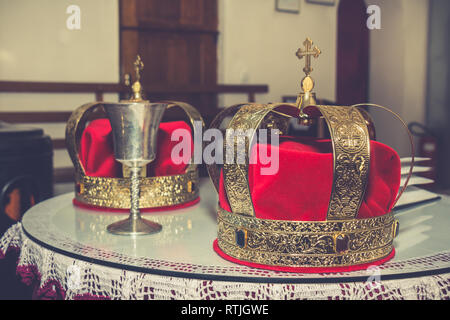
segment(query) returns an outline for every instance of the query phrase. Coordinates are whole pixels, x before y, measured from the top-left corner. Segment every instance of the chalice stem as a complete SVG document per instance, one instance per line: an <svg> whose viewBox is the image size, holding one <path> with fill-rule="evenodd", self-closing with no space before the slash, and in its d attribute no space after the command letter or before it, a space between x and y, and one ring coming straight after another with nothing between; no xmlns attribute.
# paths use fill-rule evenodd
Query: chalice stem
<svg viewBox="0 0 450 320"><path fill-rule="evenodd" d="M107 227L108 231L114 234L129 235L137 235L152 234L161 231L162 227L161 225L155 222L147 220L141 218L140 207L139 203L140 197L140 189L141 175L142 167L130 167L130 214L128 218L111 224Z"/></svg>
<svg viewBox="0 0 450 320"><path fill-rule="evenodd" d="M131 209L130 207L131 218L135 220L140 218L140 211L139 206L140 196L140 175L142 168L138 167L132 167L131 169L130 167L131 179L130 197Z"/></svg>

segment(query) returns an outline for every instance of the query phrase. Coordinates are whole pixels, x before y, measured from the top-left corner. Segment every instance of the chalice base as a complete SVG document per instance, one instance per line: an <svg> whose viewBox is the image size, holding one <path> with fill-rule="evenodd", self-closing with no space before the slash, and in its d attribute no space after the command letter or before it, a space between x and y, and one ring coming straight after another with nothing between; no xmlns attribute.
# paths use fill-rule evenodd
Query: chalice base
<svg viewBox="0 0 450 320"><path fill-rule="evenodd" d="M108 232L119 235L147 235L156 233L162 230L162 226L158 223L147 220L140 218L135 219L129 217L129 218L110 224L107 228Z"/></svg>

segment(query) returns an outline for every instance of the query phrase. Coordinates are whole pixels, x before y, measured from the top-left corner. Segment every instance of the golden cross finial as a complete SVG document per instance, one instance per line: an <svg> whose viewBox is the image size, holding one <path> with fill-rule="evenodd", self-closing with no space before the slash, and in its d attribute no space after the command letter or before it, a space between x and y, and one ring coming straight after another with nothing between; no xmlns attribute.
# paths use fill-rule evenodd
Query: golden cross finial
<svg viewBox="0 0 450 320"><path fill-rule="evenodd" d="M304 49L300 48L297 50L296 55L299 59L305 58L305 66L303 69L306 75L301 82L301 87L303 92L299 93L296 103L297 106L300 110L300 116L302 120L306 121L307 124L309 120L307 115L302 112L303 108L309 105L315 105L316 103L315 93L312 91L315 84L313 80L310 75L313 70L311 66L311 57L318 58L321 53L320 49L316 46L313 47L313 42L308 36L303 43L305 47Z"/></svg>
<svg viewBox="0 0 450 320"><path fill-rule="evenodd" d="M315 45L312 49L313 41L308 37L303 43L305 47L305 49L299 48L296 53L297 57L301 60L304 56L306 61L305 66L303 70L305 73L308 77L313 70L311 66L311 57L318 58L321 53L320 49L316 46Z"/></svg>

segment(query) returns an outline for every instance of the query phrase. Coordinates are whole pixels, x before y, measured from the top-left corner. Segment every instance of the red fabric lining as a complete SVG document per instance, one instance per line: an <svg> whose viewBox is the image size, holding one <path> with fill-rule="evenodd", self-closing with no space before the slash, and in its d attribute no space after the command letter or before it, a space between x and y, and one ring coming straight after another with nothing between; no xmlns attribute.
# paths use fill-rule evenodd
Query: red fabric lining
<svg viewBox="0 0 450 320"><path fill-rule="evenodd" d="M122 177L122 165L115 160L113 146L112 131L110 123L108 119L96 119L91 122L83 132L80 143L79 158L87 176L100 177ZM191 145L191 153L193 152L193 143L191 127L183 121L175 121L173 122L161 122L158 133L156 159L147 166L147 177L177 175L186 173L187 164L183 163L179 164L174 163L171 155L173 148L181 141L172 141L171 138L175 130L180 129L188 130L189 136L183 137L184 141ZM150 212L170 210L174 210L191 206L199 202L199 198L190 202L176 205L157 208L144 208L141 212ZM115 212L128 212L128 209L108 208L99 207L83 203L74 199L73 204L80 207L92 210ZM189 159L192 154L184 155ZM184 156L182 149L180 156Z"/></svg>
<svg viewBox="0 0 450 320"><path fill-rule="evenodd" d="M256 217L263 219L300 221L325 221L331 193L333 176L333 159L330 140L320 140L309 138L303 138L281 137L279 147L267 145L269 155L273 148L278 148L279 156L279 168L278 173L271 175L262 175L260 169L271 165L263 165L259 162L249 165L249 185ZM358 213L357 218L363 219L383 215L390 211L400 186L400 160L398 154L391 148L379 142L371 141L371 157L369 171L369 177L364 198ZM222 175L221 173L219 196L220 206L231 213L231 210L227 198ZM259 144L252 149L250 160L252 163L259 151L260 146L267 147Z"/></svg>
<svg viewBox="0 0 450 320"><path fill-rule="evenodd" d="M229 261L234 263L256 268L261 269L277 271L283 272L306 273L330 273L349 272L353 271L364 270L371 266L375 266L380 265L392 259L395 255L395 249L386 257L374 262L357 265L340 267L333 267L329 268L325 267L313 267L309 268L305 267L280 267L268 265L253 263L239 260L228 255L221 250L218 244L216 239L213 244L213 248L216 253L223 258Z"/></svg>
<svg viewBox="0 0 450 320"><path fill-rule="evenodd" d="M301 221L326 221L333 180L333 159L331 141L305 138L281 137L279 146L256 144L251 151L249 170L249 186L256 217L261 219ZM360 219L374 217L383 215L390 211L400 186L400 172L401 168L399 156L392 148L375 141L371 141L371 155L368 181L364 197L357 216ZM343 272L361 270L373 265L379 265L391 259L395 254L394 250L387 257L371 263L352 266L331 268L278 267L242 261L229 256L218 247L216 239L213 245L214 249L221 257L232 262L252 267L271 270L290 272L313 273ZM270 163L264 166L259 161L255 161L261 147L266 148L269 155L275 150L279 152L279 169L277 173L272 175L261 175L261 168L270 167ZM228 212L232 211L228 202L223 180L223 172L221 172L219 194L219 205Z"/></svg>
<svg viewBox="0 0 450 320"><path fill-rule="evenodd" d="M83 132L80 144L79 157L87 176L102 177L122 177L122 169L121 164L114 159L113 143L110 123L108 119L96 119L89 124ZM188 131L190 135L186 138L191 145L191 153L193 149L192 132L190 126L183 121L176 121L172 122L164 122L160 124L158 134L156 159L147 167L147 176L162 176L184 174L188 164L175 164L172 159L171 154L174 147L180 141L171 141L171 137L173 132L178 129L184 129Z"/></svg>

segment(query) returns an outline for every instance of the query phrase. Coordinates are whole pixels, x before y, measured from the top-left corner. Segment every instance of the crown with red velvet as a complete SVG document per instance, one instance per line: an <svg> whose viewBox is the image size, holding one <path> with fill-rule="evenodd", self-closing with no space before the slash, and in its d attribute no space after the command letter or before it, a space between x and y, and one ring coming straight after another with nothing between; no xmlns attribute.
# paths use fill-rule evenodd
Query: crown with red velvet
<svg viewBox="0 0 450 320"><path fill-rule="evenodd" d="M399 155L388 146L374 140L374 129L368 112L356 106L339 106L317 105L313 90L314 82L310 76L311 71L310 60L311 56L317 57L321 51L316 47L312 47L312 41L308 39L304 42L306 49L297 51L298 58L307 57L302 89L296 103L262 104L246 103L225 108L213 121L211 127L219 129L224 118L232 118L225 131L224 154L245 152L244 161L239 162L238 156L220 166L216 164L208 165L208 171L219 195L218 220L218 236L214 243L214 250L223 258L239 264L272 270L295 272L335 272L356 270L383 263L394 256L393 240L398 230L398 224L391 212L399 193L401 169ZM330 138L311 138L287 136L288 120L295 118L306 126L323 120L329 130ZM280 133L277 144L274 139L261 141L261 129L278 129ZM275 155L271 163L260 158L260 154Z"/></svg>
<svg viewBox="0 0 450 320"><path fill-rule="evenodd" d="M66 142L71 159L75 167L75 195L74 204L82 207L115 210L130 210L129 169L117 161L114 156L113 138L111 125L103 109L102 102L96 102L83 105L74 111L68 121L66 129ZM185 143L190 143L193 151L193 145L192 132L196 130L195 122L203 123L203 119L197 110L192 106L183 102L163 101L167 105L166 109L181 108L189 119L190 125L183 121L161 122L158 130L156 159L145 168L140 183L140 207L142 211L149 211L180 208L194 204L199 201L199 178L197 166L192 160L189 164L172 160L172 150L179 141L171 141L172 134L175 130L184 129L189 133L189 137L183 137ZM138 56L141 68L136 71L137 79L132 87L134 96L131 102L149 102L142 100L140 78L139 73L143 66ZM185 158L192 158L194 153L190 155L179 155Z"/></svg>

